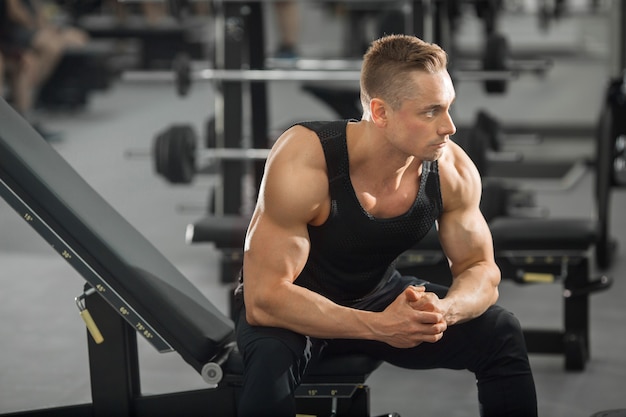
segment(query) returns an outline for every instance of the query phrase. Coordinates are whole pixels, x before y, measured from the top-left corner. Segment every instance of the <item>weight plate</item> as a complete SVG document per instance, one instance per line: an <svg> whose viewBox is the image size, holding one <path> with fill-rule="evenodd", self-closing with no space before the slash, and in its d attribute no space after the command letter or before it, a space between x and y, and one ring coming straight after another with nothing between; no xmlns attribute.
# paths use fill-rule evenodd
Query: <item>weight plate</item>
<svg viewBox="0 0 626 417"><path fill-rule="evenodd" d="M174 125L169 127L158 135L155 139L153 147L153 154L155 171L172 183L177 184L187 184L191 182L196 172L195 166L196 136L192 126L188 125Z"/></svg>

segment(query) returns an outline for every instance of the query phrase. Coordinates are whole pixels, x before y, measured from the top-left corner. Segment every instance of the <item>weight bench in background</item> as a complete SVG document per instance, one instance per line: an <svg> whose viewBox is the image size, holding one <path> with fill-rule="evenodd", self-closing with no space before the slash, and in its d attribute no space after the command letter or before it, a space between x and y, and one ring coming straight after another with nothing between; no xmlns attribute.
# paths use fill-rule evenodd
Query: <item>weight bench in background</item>
<svg viewBox="0 0 626 417"><path fill-rule="evenodd" d="M170 416L174 415L234 417L238 390L242 379L242 363L234 344L233 322L224 315L149 242L77 174L69 164L29 126L4 100L0 100L0 194L86 281L83 294L76 299L92 333L88 343L92 403L12 414L34 416ZM368 377L381 363L361 354L324 358L314 364L297 393L298 412L309 414L350 416L369 416L369 390L364 384ZM139 382L137 332L160 352L175 351L211 385L207 389L161 395L143 396ZM91 317L97 328L90 324Z"/></svg>

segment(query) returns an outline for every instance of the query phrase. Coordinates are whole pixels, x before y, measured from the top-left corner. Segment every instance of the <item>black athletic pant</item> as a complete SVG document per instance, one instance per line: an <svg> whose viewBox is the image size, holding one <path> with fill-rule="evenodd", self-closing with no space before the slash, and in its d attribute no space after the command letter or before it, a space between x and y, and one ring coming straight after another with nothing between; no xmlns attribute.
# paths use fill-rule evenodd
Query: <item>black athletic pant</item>
<svg viewBox="0 0 626 417"><path fill-rule="evenodd" d="M513 314L498 306L492 306L483 315L470 321L449 327L441 340L435 343L423 343L414 348L406 349L395 348L381 342L360 340L322 340L310 338L284 329L248 325L245 319L245 309L241 312L237 325L237 341L244 360L245 374L238 410L238 417L293 417L296 413L294 395L294 390L298 386L311 358L319 354L362 352L390 363L407 369L425 369L442 368L462 370L466 369L476 374L480 414L485 417L532 417L537 415L537 405L535 388L520 324ZM386 288L357 307L368 310L381 311L390 303L409 285L425 285L427 291L435 292L443 298L448 288L395 274Z"/></svg>

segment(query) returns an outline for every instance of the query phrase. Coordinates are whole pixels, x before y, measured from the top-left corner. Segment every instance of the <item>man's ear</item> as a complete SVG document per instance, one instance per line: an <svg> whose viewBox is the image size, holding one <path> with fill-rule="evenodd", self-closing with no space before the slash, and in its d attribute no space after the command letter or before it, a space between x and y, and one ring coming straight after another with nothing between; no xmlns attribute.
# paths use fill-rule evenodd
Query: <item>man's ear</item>
<svg viewBox="0 0 626 417"><path fill-rule="evenodd" d="M370 101L370 110L372 117L372 121L379 127L384 127L387 125L388 117L387 111L387 107L386 103L382 100L377 98L375 98Z"/></svg>

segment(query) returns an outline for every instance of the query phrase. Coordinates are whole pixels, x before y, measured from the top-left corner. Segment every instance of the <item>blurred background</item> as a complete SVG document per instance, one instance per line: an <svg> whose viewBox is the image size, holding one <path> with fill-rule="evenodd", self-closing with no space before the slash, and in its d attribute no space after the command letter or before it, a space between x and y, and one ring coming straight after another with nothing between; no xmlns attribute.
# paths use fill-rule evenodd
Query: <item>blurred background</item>
<svg viewBox="0 0 626 417"><path fill-rule="evenodd" d="M294 1L52 1L0 0L0 93L71 165L223 312L228 315L232 279L240 261L238 252L203 233L203 220L250 214L263 162L263 152L243 154L243 148L267 149L284 129L297 121L359 118L358 75L361 57L370 41L386 33L410 33L442 45L448 53L457 96L452 112L458 131L453 139L465 147L484 177L483 211L497 229L499 219L579 219L596 222L599 236L584 249L584 293L590 304L578 313L590 318L584 342L588 358L574 346L573 353L532 351L530 355L537 385L540 415L548 417L585 417L604 410L626 408L623 384L626 374L626 318L623 245L626 235L624 184L626 180L622 102L626 47L624 3L620 0ZM0 200L0 414L91 401L85 328L72 299L82 292L83 279L4 202ZM413 372L384 365L370 377L372 415L395 411L404 416L478 416L475 382L471 373L440 370ZM515 260L500 256L504 276L499 303L515 313L525 329L564 327L566 297L565 278L554 272L565 264L558 231L547 228L535 238L546 256L529 275L516 275ZM142 391L153 394L204 388L203 380L175 353L161 354L139 339ZM406 257L405 270L433 281L448 279L440 262ZM170 144L180 140L188 146L175 150Z"/></svg>

